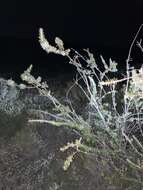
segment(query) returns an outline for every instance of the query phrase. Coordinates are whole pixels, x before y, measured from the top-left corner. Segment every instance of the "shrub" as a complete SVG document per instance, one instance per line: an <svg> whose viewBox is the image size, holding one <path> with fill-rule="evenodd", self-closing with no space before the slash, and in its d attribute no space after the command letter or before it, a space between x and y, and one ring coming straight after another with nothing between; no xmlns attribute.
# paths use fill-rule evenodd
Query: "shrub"
<svg viewBox="0 0 143 190"><path fill-rule="evenodd" d="M67 170L75 156L75 155L80 154L92 156L102 164L104 169L108 167L113 171L114 175L108 179L106 172L103 174L109 182L114 181L116 175L120 178L128 181L132 181L135 185L139 185L139 187L143 187L143 128L142 124L143 120L143 66L139 69L136 69L130 66L132 48L135 44L139 33L143 26L141 25L130 47L126 63L126 76L123 78L110 78L110 72L114 76L116 76L118 71L116 62L110 59L108 65L102 56L100 57L103 65L102 70L97 64L93 54L88 49L84 49L86 56L82 55L73 49L65 49L63 41L59 38L55 37L55 42L56 46L52 46L45 37L42 29L39 30L39 41L42 48L48 53L54 53L68 58L70 64L75 65L77 72L77 76L75 82L71 87L67 93L68 98L68 93L74 85L78 86L79 88L85 96L88 102L86 112L86 114L77 114L71 102L69 101L68 105L63 105L49 90L47 82L42 82L41 77L36 78L31 74L32 64L21 76L22 80L38 89L40 94L49 98L53 105L53 110L50 114L47 110L46 114L51 116L51 120L29 119L29 122L35 122L48 123L57 126L63 126L71 128L77 133L79 134L79 138L74 142L69 142L65 147L61 147L61 151L66 151L71 148L73 153L69 155L66 160L63 168ZM143 51L142 42L141 39L137 44L141 51ZM80 81L84 82L84 86L80 84ZM37 110L37 112L42 112L42 110Z"/></svg>

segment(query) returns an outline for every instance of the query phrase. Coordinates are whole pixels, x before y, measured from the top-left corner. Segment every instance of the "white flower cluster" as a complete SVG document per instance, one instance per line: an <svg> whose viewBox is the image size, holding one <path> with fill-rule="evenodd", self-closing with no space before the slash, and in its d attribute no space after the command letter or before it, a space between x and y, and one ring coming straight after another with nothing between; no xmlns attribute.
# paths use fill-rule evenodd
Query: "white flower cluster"
<svg viewBox="0 0 143 190"><path fill-rule="evenodd" d="M68 56L70 52L70 49L66 49L65 51L64 46L64 45L63 41L59 38L57 37L55 38L55 42L57 46L57 48L51 45L50 44L45 37L42 27L41 29L40 27L39 32L39 41L42 48L48 53L53 53L58 54L64 56Z"/></svg>

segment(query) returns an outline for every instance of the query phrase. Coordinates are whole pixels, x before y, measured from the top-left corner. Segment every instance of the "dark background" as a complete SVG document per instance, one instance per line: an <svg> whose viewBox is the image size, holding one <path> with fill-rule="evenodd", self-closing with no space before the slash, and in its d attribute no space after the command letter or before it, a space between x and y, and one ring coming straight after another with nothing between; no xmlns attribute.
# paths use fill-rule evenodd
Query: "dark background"
<svg viewBox="0 0 143 190"><path fill-rule="evenodd" d="M68 64L66 59L62 57L53 55L47 55L41 48L38 42L38 31L39 27L44 28L46 35L52 44L55 36L58 36L63 39L66 47L72 47L78 50L89 47L92 52L94 52L97 57L101 54L107 59L110 57L118 61L121 68L125 66L125 62L130 45L138 29L143 22L143 0L81 0L64 0L60 1L56 0L51 1L47 0L39 1L33 0L17 1L15 0L11 1L6 0L1 2L0 19L0 46L1 50L0 57L0 74L3 76L17 78L22 71L27 68L30 64L34 64L34 72L41 73L44 75L54 75L58 73L67 73L73 71L73 67ZM138 49L135 46L133 50L135 59L133 64L140 65L143 58ZM143 37L143 29L140 33Z"/></svg>

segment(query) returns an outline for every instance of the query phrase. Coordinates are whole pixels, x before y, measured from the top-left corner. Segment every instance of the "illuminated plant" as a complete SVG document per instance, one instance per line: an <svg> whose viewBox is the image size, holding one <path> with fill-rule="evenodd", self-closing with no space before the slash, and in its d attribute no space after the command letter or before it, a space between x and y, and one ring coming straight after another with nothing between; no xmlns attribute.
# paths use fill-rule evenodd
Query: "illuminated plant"
<svg viewBox="0 0 143 190"><path fill-rule="evenodd" d="M128 167L135 169L139 172L143 173L143 65L140 69L136 69L130 66L132 48L135 44L139 33L143 26L141 25L130 47L126 63L126 76L122 78L115 78L118 71L116 62L110 59L108 64L101 55L102 67L99 67L93 55L88 49L84 49L85 57L73 49L65 49L63 41L59 38L55 37L55 46L51 45L45 37L43 30L40 27L39 34L39 41L42 48L48 53L54 53L68 58L70 64L75 65L77 72L77 77L72 87L67 91L67 96L74 85L77 85L86 97L88 103L88 107L86 117L81 114L76 113L71 102L67 105L63 105L50 91L47 82L42 82L41 77L35 78L32 74L31 76L32 64L21 76L22 80L38 89L40 94L49 98L53 105L53 112L38 110L34 110L40 113L45 112L52 119L29 119L29 122L33 122L48 123L57 126L64 126L73 129L80 137L73 143L69 143L60 151L64 151L73 148L73 153L68 156L64 165L64 169L67 170L75 156L76 153L84 153L89 155L93 155L97 158L103 159L106 163L111 163L115 170L122 175L127 175ZM141 39L137 44L141 51L143 49ZM139 176L137 182L143 185L141 176L140 178ZM120 168L125 169L125 173L121 172ZM114 77L113 78L109 77L111 72ZM84 85L81 85L80 81L84 82ZM137 177L140 174L136 174Z"/></svg>

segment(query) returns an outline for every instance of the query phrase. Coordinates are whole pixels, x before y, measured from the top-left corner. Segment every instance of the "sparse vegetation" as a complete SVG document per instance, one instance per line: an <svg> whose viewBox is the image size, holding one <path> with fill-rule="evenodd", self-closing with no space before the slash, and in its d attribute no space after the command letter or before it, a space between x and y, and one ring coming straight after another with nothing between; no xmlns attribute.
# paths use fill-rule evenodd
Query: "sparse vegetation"
<svg viewBox="0 0 143 190"><path fill-rule="evenodd" d="M49 98L53 105L53 109L51 112L45 111L45 114L49 115L51 119L29 119L30 123L38 122L43 123L48 123L58 127L64 126L70 128L78 134L79 138L74 142L70 142L59 150L64 151L62 152L69 151L69 153L63 167L64 171L68 169L72 163L73 159L76 163L76 157L81 155L86 158L92 159L100 165L100 171L105 180L110 184L115 184L116 183L123 188L128 187L127 189L143 189L143 65L140 69L136 69L130 66L132 47L137 44L139 51L142 51L142 41L137 41L138 35L143 26L142 24L130 47L128 56L126 62L126 75L122 78L115 78L118 71L118 66L116 62L110 59L108 64L101 55L101 58L103 69L99 68L98 64L92 53L87 49L85 50L85 55L81 55L75 49L65 49L63 41L57 37L55 40L56 46L52 46L45 37L42 29L39 30L39 41L43 49L48 53L53 53L67 57L69 59L69 63L75 66L77 71L77 76L75 81L67 93L67 99L69 94L69 93L73 86L77 86L82 92L87 100L86 105L85 113L76 113L74 107L70 101L65 105L60 102L50 91L47 82L42 82L41 77L36 78L31 74L32 64L21 76L22 80L38 89L40 94ZM84 82L84 86L80 84L80 80ZM38 113L43 112L42 110L37 110ZM110 72L115 77L111 78Z"/></svg>

